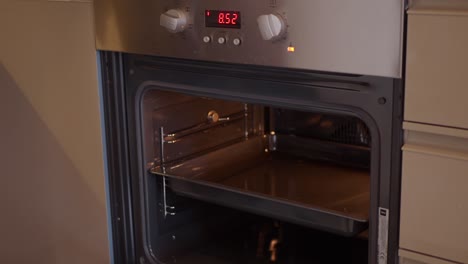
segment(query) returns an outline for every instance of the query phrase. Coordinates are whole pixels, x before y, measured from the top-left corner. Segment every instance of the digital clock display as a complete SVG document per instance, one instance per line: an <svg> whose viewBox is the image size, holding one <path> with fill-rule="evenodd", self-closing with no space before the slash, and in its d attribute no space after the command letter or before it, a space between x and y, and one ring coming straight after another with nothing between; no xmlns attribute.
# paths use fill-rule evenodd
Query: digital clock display
<svg viewBox="0 0 468 264"><path fill-rule="evenodd" d="M209 10L205 10L205 26L207 27L226 28L231 28L240 29L241 27L241 13L238 11L229 11Z"/></svg>

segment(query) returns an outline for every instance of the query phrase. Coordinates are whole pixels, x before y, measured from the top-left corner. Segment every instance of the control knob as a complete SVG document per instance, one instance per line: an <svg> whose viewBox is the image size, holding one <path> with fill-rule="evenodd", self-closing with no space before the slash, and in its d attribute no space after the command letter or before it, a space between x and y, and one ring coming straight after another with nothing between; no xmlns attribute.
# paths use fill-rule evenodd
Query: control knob
<svg viewBox="0 0 468 264"><path fill-rule="evenodd" d="M160 25L168 30L169 32L174 33L185 31L184 30L187 24L187 19L185 14L183 11L176 9L171 9L166 12L160 15Z"/></svg>
<svg viewBox="0 0 468 264"><path fill-rule="evenodd" d="M283 36L286 31L286 24L283 18L278 15L274 14L268 14L266 15L262 15L257 18L257 21L258 25L261 35L264 40L272 40L277 39Z"/></svg>

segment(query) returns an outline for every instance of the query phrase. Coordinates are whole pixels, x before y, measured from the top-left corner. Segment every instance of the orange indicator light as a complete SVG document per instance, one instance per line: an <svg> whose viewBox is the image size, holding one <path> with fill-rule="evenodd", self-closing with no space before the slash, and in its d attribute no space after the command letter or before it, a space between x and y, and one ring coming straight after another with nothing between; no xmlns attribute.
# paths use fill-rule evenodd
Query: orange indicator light
<svg viewBox="0 0 468 264"><path fill-rule="evenodd" d="M291 52L295 52L295 47L291 46L288 46L287 51L293 53Z"/></svg>

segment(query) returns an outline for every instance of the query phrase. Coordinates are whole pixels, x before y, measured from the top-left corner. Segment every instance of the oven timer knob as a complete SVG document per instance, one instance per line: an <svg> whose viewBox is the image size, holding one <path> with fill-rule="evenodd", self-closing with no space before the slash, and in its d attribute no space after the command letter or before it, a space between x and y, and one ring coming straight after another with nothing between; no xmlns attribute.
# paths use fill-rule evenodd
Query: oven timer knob
<svg viewBox="0 0 468 264"><path fill-rule="evenodd" d="M171 9L166 12L160 15L160 25L168 30L169 32L174 33L182 32L186 28L187 22L187 18L184 12L180 10L176 9Z"/></svg>
<svg viewBox="0 0 468 264"><path fill-rule="evenodd" d="M268 14L266 15L262 15L257 18L257 21L258 25L261 35L264 40L272 40L277 39L283 36L286 31L286 24L284 20L281 16L274 14Z"/></svg>

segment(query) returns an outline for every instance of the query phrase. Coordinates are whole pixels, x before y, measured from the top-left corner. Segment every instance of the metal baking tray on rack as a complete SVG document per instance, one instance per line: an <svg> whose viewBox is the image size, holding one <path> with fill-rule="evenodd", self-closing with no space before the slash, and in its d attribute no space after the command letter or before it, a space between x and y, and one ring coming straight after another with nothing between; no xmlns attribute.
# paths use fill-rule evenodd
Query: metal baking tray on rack
<svg viewBox="0 0 468 264"><path fill-rule="evenodd" d="M191 159L167 166L163 170L159 167L151 168L151 173L158 177L164 177L167 187L177 194L278 219L305 226L345 236L354 236L367 229L369 220L370 180L368 169L354 168L325 162L299 158L286 153L265 151L263 138L259 137L232 144Z"/></svg>

